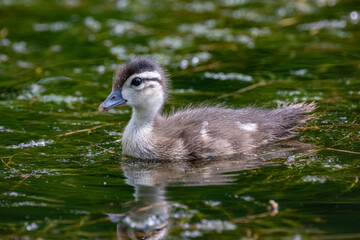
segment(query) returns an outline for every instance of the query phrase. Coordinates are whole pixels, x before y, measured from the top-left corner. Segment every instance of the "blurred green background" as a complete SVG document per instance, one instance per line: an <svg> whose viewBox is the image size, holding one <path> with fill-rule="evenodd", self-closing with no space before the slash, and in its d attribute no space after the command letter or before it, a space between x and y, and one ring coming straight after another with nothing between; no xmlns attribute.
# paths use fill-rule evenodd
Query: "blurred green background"
<svg viewBox="0 0 360 240"><path fill-rule="evenodd" d="M291 239L360 239L360 190L358 180L360 173L359 115L360 89L360 10L358 0L217 0L211 1L133 0L0 0L0 239ZM203 102L220 103L234 107L254 106L272 108L285 103L315 101L318 107L315 113L315 118L299 129L298 143L264 149L254 157L245 156L214 161L170 162L144 161L126 158L121 155L121 137L123 129L130 117L131 109L127 107L117 108L106 114L97 113L97 108L111 90L112 75L116 66L139 55L151 55L167 69L172 79L171 97L165 108L166 113L180 107Z"/></svg>

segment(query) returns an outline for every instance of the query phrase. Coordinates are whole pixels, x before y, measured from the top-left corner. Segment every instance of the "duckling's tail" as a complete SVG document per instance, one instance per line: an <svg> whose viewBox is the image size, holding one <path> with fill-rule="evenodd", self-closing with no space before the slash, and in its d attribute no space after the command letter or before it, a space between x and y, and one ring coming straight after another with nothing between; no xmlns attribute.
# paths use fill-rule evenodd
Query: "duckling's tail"
<svg viewBox="0 0 360 240"><path fill-rule="evenodd" d="M281 139L282 138L288 138L294 135L294 131L296 127L300 124L304 123L313 117L313 114L309 114L315 110L316 106L314 102L310 103L302 103L292 104L286 105L282 107L272 111L271 115L277 120L279 131L276 131L276 137Z"/></svg>

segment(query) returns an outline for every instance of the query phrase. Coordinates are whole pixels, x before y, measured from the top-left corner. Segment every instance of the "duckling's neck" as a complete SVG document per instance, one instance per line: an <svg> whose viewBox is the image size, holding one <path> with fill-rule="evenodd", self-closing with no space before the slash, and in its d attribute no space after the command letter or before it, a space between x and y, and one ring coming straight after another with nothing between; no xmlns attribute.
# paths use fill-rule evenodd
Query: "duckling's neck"
<svg viewBox="0 0 360 240"><path fill-rule="evenodd" d="M137 126L138 127L142 127L140 126L151 124L159 113L161 109L161 106L155 109L154 108L154 107L149 108L137 107L133 107L132 115L129 125Z"/></svg>
<svg viewBox="0 0 360 240"><path fill-rule="evenodd" d="M137 107L133 107L132 116L128 124L125 128L122 139L123 153L129 155L136 157L143 158L157 158L158 156L154 151L152 145L151 139L151 135L153 130L153 123L156 118L160 115L161 105L155 107L154 106L146 108Z"/></svg>
<svg viewBox="0 0 360 240"><path fill-rule="evenodd" d="M133 107L132 116L128 124L125 128L122 139L123 154L129 155L140 158L154 158L158 157L153 151L151 139L151 135L153 130L153 123L155 119L159 114L161 107L155 108L147 108Z"/></svg>
<svg viewBox="0 0 360 240"><path fill-rule="evenodd" d="M134 129L139 128L146 126L152 125L152 124L157 116L160 116L160 113L163 105L163 101L153 102L155 101L151 102L148 102L148 104L140 106L133 106L132 112L132 116L129 122L128 126Z"/></svg>

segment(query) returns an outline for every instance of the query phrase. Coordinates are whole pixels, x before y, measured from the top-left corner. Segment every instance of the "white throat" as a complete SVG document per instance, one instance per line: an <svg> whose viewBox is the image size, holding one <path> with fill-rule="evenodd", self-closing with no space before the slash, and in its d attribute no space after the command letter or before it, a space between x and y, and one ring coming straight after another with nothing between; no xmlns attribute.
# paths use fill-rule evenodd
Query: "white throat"
<svg viewBox="0 0 360 240"><path fill-rule="evenodd" d="M138 107L133 107L132 115L129 123L127 124L129 125L133 125L137 127L142 127L140 126L151 124L159 113L161 106L162 105L158 106L152 106L148 108Z"/></svg>
<svg viewBox="0 0 360 240"><path fill-rule="evenodd" d="M143 158L157 158L158 156L153 146L152 137L153 124L154 120L159 113L162 105L160 101L160 104L151 106L147 108L141 107L133 107L132 117L129 122L124 131L122 140L123 150L124 154L129 155L136 157Z"/></svg>
<svg viewBox="0 0 360 240"><path fill-rule="evenodd" d="M152 137L153 123L155 118L159 112L161 105L156 108L145 108L133 107L132 117L129 122L124 131L122 139L123 152L124 154L140 158L157 158L158 156L153 146Z"/></svg>

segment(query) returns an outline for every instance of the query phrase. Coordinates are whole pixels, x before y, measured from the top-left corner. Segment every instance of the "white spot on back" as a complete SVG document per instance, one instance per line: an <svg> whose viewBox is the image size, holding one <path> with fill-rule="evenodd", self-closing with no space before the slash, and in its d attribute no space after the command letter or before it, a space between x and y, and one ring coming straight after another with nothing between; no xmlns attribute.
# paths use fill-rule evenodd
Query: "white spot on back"
<svg viewBox="0 0 360 240"><path fill-rule="evenodd" d="M247 123L243 124L238 121L236 122L239 128L243 130L252 132L257 130L257 124L255 123Z"/></svg>
<svg viewBox="0 0 360 240"><path fill-rule="evenodd" d="M178 139L177 141L178 147L179 149L183 149L184 147L184 140L182 139Z"/></svg>
<svg viewBox="0 0 360 240"><path fill-rule="evenodd" d="M202 124L201 130L200 131L201 137L204 141L208 141L209 139L206 128L207 125L208 127L208 122L206 121L205 120Z"/></svg>
<svg viewBox="0 0 360 240"><path fill-rule="evenodd" d="M174 154L173 158L176 158L181 159L184 155L188 154L187 149L186 151L184 140L182 139L178 139L176 142L176 143L173 149L172 150L173 156Z"/></svg>

